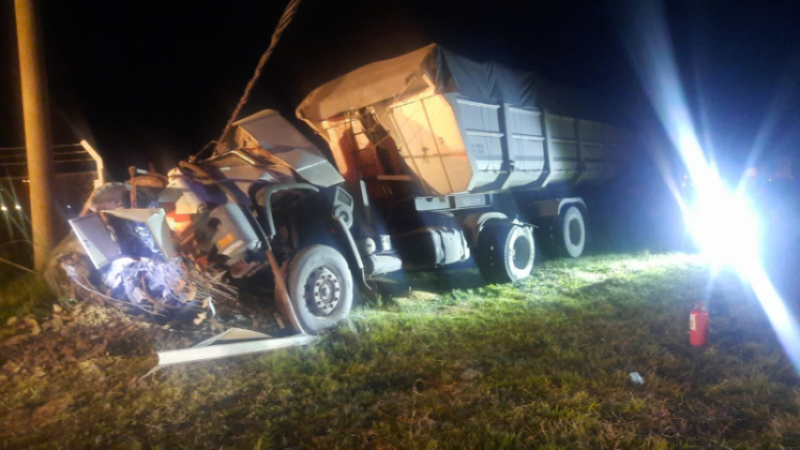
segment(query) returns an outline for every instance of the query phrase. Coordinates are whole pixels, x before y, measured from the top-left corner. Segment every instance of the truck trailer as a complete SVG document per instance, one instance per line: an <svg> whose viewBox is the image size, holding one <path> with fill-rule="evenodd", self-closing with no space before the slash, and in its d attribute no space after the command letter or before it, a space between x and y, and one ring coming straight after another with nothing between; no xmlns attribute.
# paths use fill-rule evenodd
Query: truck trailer
<svg viewBox="0 0 800 450"><path fill-rule="evenodd" d="M164 176L143 171L133 172L130 182L99 190L92 202L92 213L72 221L73 229L96 268L106 273L141 257L187 268L228 284L268 286L287 321L298 332L317 333L348 316L357 293L375 292L375 279L401 271L429 270L473 259L486 282L508 283L526 278L532 272L537 244L545 254L578 258L586 248L589 205L577 193L612 179L636 142L633 134L600 119L613 116L602 104L592 103L531 73L513 70L493 62L476 62L435 44L395 58L369 64L322 85L307 95L295 114L328 143L333 162L277 112L268 109L239 121L211 158L184 162ZM182 294L152 280L146 297L179 300Z"/></svg>

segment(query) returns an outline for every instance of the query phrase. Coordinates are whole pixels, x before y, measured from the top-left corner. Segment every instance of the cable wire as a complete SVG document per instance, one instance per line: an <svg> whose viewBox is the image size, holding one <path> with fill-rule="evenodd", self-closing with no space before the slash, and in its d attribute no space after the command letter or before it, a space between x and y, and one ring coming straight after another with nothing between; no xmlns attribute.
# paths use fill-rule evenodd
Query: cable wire
<svg viewBox="0 0 800 450"><path fill-rule="evenodd" d="M26 267L13 262L5 259L4 258L0 258L0 262L7 264L16 268L33 274L37 274L37 272Z"/></svg>
<svg viewBox="0 0 800 450"><path fill-rule="evenodd" d="M285 9L272 36L270 44L266 51L262 55L257 65L253 76L247 85L243 94L217 142L222 143L227 134L236 120L241 110L248 100L252 90L260 76L264 66L271 56L283 33L292 20L300 3L300 0L291 0ZM195 156L195 160L210 146L209 143Z"/></svg>

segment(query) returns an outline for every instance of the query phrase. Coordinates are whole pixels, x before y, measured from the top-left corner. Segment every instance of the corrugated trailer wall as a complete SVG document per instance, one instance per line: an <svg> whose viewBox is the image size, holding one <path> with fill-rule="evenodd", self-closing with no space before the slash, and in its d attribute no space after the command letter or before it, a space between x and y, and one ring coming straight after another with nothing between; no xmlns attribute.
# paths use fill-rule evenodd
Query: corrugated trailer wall
<svg viewBox="0 0 800 450"><path fill-rule="evenodd" d="M538 109L518 107L510 105L504 105L504 113L506 120L507 138L509 153L509 159L514 162L514 169L504 184L503 188L511 188L528 184L540 178L545 168L545 141L542 114Z"/></svg>
<svg viewBox="0 0 800 450"><path fill-rule="evenodd" d="M330 144L339 170L348 181L373 178L382 181L403 179L421 187L422 193L429 196L476 192L496 192L513 189L532 190L556 184L571 186L602 182L613 176L620 160L625 159L632 141L626 133L603 122L625 123L626 119L612 101L590 99L580 93L553 85L531 73L514 70L490 61L473 61L438 46L431 45L405 55L364 66L313 90L298 107L297 115L321 134ZM381 156L402 157L404 162L386 173L374 154L382 142ZM374 137L374 121L381 125L381 133L388 131L393 145L386 146L384 136Z"/></svg>
<svg viewBox="0 0 800 450"><path fill-rule="evenodd" d="M430 195L443 195L464 192L545 187L552 183L565 182L575 184L601 182L613 175L617 158L621 156L629 142L623 131L609 125L550 113L545 110L507 105L496 105L471 101L455 93L443 94L428 93L387 106L390 114L386 124L408 166L431 190Z"/></svg>

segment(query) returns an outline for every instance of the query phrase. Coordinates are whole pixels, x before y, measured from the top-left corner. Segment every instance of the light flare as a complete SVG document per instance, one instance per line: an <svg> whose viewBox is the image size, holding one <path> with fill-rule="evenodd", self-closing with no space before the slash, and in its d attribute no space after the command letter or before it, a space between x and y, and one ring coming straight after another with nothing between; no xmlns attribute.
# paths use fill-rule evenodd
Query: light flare
<svg viewBox="0 0 800 450"><path fill-rule="evenodd" d="M702 184L702 188L698 187L696 200L684 206L684 216L688 229L702 252L715 266L730 264L738 268L748 268L752 261L757 261L759 257L760 227L756 215L747 199L740 191L730 192L724 187L721 181L713 179Z"/></svg>
<svg viewBox="0 0 800 450"><path fill-rule="evenodd" d="M744 194L742 184L734 191L728 190L717 172L707 158L700 143L677 68L669 32L664 19L663 5L655 0L630 3L635 10L628 30L630 35L625 37L632 60L653 107L664 129L680 155L695 189L695 197L690 201L686 201L677 187L678 183L665 172L665 178L682 210L689 230L701 251L712 262L714 269L724 265L732 265L744 283L749 285L759 301L796 371L800 374L800 328L794 316L782 300L765 271L759 257L760 232L757 217Z"/></svg>

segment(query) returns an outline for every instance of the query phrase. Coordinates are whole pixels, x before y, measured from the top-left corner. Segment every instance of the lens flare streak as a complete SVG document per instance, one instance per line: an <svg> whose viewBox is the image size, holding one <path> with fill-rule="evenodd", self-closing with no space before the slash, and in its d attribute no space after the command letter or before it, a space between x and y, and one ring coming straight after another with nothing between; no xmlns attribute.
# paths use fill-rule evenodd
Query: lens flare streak
<svg viewBox="0 0 800 450"><path fill-rule="evenodd" d="M685 200L675 181L665 173L665 178L682 210L689 230L703 254L709 258L715 270L724 265L733 266L742 280L749 286L758 299L796 371L800 374L800 333L797 321L782 300L765 271L759 257L759 226L757 218L744 195L742 184L733 192L726 188L715 168L709 162L699 140L681 82L661 4L654 1L632 2L631 7L635 9L626 38L631 58L652 105L663 127L680 156L695 187L695 198L690 201Z"/></svg>

